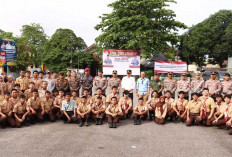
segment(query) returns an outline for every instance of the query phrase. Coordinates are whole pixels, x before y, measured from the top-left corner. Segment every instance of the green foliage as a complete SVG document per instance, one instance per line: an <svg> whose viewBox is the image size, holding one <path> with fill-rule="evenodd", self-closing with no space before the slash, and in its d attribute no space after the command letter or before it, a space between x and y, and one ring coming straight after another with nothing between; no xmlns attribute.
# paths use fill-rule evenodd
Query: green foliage
<svg viewBox="0 0 232 157"><path fill-rule="evenodd" d="M181 50L181 58L189 63L197 62L195 63L201 68L204 63L204 54L208 54L215 59L213 60L221 66L223 66L224 59L225 60L227 60L228 56L231 55L232 49L232 11L230 10L221 10L202 22L190 28L189 29L186 33L182 35L179 49Z"/></svg>
<svg viewBox="0 0 232 157"><path fill-rule="evenodd" d="M152 70L147 70L146 72L145 70L146 76L149 80L150 80L153 75L154 77L154 71Z"/></svg>
<svg viewBox="0 0 232 157"><path fill-rule="evenodd" d="M0 38L13 39L11 40L16 39L13 37L13 33L11 32L6 32L0 29Z"/></svg>
<svg viewBox="0 0 232 157"><path fill-rule="evenodd" d="M42 27L40 24L33 23L29 25L23 25L21 30L21 34L22 33L20 37L17 37L17 50L18 54L16 62L18 67L23 68L24 68L30 65L34 65L38 68L41 64L42 54L44 50L44 46L47 41L47 37Z"/></svg>
<svg viewBox="0 0 232 157"><path fill-rule="evenodd" d="M45 46L45 50L43 54L43 58L44 64L46 64L47 68L52 69L58 71L66 70L67 67L70 67L70 63L71 57L72 56L73 63L73 67L78 67L78 65L91 64L89 60L88 59L92 57L88 54L83 54L82 51L87 47L84 41L81 37L77 37L73 31L69 29L57 29L55 33L52 35L51 39L47 42Z"/></svg>
<svg viewBox="0 0 232 157"><path fill-rule="evenodd" d="M125 49L142 50L143 56L148 57L157 55L159 52L163 52L168 43L172 45L176 44L178 40L177 31L180 28L187 28L184 24L174 19L176 15L172 10L168 9L169 3L176 2L173 0L117 0L111 4L107 5L113 9L112 13L108 14L103 14L101 18L101 23L94 28L101 31L103 33L98 37L96 39L97 44L100 48L107 49Z"/></svg>

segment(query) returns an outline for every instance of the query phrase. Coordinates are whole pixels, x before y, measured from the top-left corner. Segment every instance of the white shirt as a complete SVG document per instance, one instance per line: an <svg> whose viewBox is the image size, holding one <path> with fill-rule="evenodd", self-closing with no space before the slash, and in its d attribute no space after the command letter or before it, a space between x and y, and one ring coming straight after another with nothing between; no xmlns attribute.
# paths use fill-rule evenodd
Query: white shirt
<svg viewBox="0 0 232 157"><path fill-rule="evenodd" d="M122 85L121 88L124 88L126 90L130 90L135 88L135 78L130 76L131 77L126 76L124 77L123 78L121 84ZM130 93L131 93L134 91L132 90Z"/></svg>

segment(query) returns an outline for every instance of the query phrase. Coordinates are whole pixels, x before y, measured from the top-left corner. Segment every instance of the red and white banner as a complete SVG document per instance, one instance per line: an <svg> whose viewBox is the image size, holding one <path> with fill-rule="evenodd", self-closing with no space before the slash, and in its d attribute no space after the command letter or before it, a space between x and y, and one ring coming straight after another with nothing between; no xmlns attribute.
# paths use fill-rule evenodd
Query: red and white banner
<svg viewBox="0 0 232 157"><path fill-rule="evenodd" d="M112 75L113 70L117 70L118 75L125 75L127 74L127 70L131 70L132 71L132 75L140 75L140 51L130 50L103 50L103 74L106 75Z"/></svg>
<svg viewBox="0 0 232 157"><path fill-rule="evenodd" d="M187 64L186 62L178 61L155 61L154 70L155 73L166 73L170 72L177 73L187 73Z"/></svg>

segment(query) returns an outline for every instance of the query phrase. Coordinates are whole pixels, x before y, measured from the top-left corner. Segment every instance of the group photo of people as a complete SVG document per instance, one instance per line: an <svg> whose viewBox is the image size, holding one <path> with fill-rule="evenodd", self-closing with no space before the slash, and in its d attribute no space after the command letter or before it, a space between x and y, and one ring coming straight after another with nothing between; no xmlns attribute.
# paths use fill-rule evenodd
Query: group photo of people
<svg viewBox="0 0 232 157"><path fill-rule="evenodd" d="M173 72L169 72L167 76L164 80L160 79L159 73L155 73L151 80L147 79L145 71L141 71L139 78L137 80L132 75L132 71L127 69L127 75L120 79L117 75L117 71L113 69L111 78L107 78L103 76L103 71L99 69L96 77L90 76L90 69L86 68L82 76L78 77L77 72L68 70L66 73L60 72L61 73L46 71L33 71L33 72L21 70L20 75L16 80L11 76L7 76L5 72L0 77L0 90L1 94L0 103L0 120L1 128L27 126L46 121L50 121L63 120L64 123L69 123L78 124L79 127L88 126L92 122L96 125L101 125L108 122L109 128L115 128L119 125L121 120L134 119L134 125L140 125L145 121L153 121L160 126L167 122L180 123L184 123L188 126L196 125L201 126L215 126L227 130L229 134L232 134L232 107L231 103L232 83L229 73L225 73L223 82L217 81L216 72L211 72L211 78L206 81L202 80L200 73L196 73L195 78L189 81L186 73L181 73L181 79L178 81L173 78ZM108 88L110 92L106 92ZM177 93L177 98L174 93Z"/></svg>

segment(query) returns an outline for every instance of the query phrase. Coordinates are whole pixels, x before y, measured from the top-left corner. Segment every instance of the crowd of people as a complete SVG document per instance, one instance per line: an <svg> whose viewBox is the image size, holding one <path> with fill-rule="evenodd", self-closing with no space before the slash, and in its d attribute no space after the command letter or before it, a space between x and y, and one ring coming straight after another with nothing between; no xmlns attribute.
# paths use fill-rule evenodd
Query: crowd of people
<svg viewBox="0 0 232 157"><path fill-rule="evenodd" d="M133 115L134 121L134 125L141 125L142 120L154 120L155 123L161 125L167 121L174 122L185 122L187 126L195 125L216 126L223 129L227 129L229 134L232 134L232 103L231 105L232 83L229 72L225 74L224 81L220 82L216 77L216 73L212 72L209 80L205 81L201 78L201 74L197 73L195 77L192 81L188 80L186 73L181 74L181 80L178 81L173 78L173 73L169 72L167 77L162 81L156 72L152 80L147 79L144 71L141 72L140 78L136 81L132 74L131 70L127 70L127 75L120 79L117 75L117 70L112 71L112 77L108 79L104 77L102 71L98 69L98 74L95 78L90 75L90 70L86 68L83 76L78 77L76 72L67 71L67 74L47 71L46 74L44 72L33 71L33 74L29 71L20 70L20 76L16 80L11 76L6 76L6 74L0 76L0 122L2 129L8 126L15 127L27 126L47 120L53 122L58 119L62 120L66 123L78 123L80 127L84 126L88 126L89 120L93 119L96 125L102 125L104 120L107 119L110 128L116 128L120 120L131 118ZM138 99L138 103L133 105L133 99ZM174 92L178 92L178 98L175 99ZM106 93L106 88L110 88L110 94ZM123 90L122 96L118 91ZM190 99L189 92L192 92Z"/></svg>

